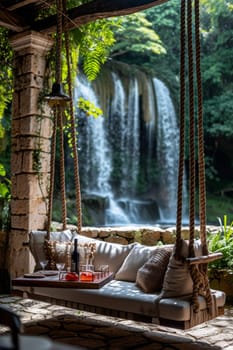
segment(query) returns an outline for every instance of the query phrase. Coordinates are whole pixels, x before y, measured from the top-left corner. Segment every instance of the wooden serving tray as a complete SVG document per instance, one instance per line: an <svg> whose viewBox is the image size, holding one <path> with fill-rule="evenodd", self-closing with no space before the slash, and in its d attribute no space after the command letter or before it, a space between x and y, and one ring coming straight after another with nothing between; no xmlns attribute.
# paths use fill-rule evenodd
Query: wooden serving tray
<svg viewBox="0 0 233 350"><path fill-rule="evenodd" d="M35 276L31 277L30 277L28 273L27 277L20 277L12 279L12 285L15 286L39 287L60 288L65 288L88 289L98 289L100 288L113 279L113 273L109 272L111 273L105 273L107 274L103 277L99 277L94 279L94 281L73 281L59 280L59 279L58 275L52 276L46 276L42 278L35 278Z"/></svg>

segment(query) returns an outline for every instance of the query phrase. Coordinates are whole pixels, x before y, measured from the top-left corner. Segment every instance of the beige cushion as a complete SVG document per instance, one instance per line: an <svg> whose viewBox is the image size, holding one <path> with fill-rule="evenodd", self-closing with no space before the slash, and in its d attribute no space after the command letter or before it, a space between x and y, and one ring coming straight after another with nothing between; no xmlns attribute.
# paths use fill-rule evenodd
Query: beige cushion
<svg viewBox="0 0 233 350"><path fill-rule="evenodd" d="M94 261L94 265L96 270L99 270L101 265L109 265L109 270L112 272L116 273L124 261L127 256L133 248L135 244L122 245L120 244L105 242L101 242L97 247Z"/></svg>
<svg viewBox="0 0 233 350"><path fill-rule="evenodd" d="M123 262L126 257L135 245L135 243L131 244L125 245L97 240L88 238L80 235L77 235L73 237L77 237L78 238L78 242L82 243L87 241L96 243L96 252L94 258L94 266L96 271L100 270L100 266L103 265L108 265L109 267L109 271L110 271L114 273L119 269Z"/></svg>
<svg viewBox="0 0 233 350"><path fill-rule="evenodd" d="M46 231L33 231L30 233L29 240L29 246L36 263L35 269L37 270L41 269L40 262L41 261L46 259L46 257L44 248L44 244L47 233ZM50 235L50 240L53 241L64 242L68 242L72 240L72 236L73 236L70 230L63 230L65 231L57 232L51 232Z"/></svg>
<svg viewBox="0 0 233 350"><path fill-rule="evenodd" d="M148 261L138 270L136 278L136 282L137 286L141 288L144 292L148 293L159 292L162 288L164 277L167 267L171 254L171 248L170 250L162 248L156 248L152 253Z"/></svg>
<svg viewBox="0 0 233 350"><path fill-rule="evenodd" d="M138 269L148 260L151 254L156 248L154 247L148 247L143 245L137 244L136 244L130 252L124 261L122 265L116 274L115 277L116 280L120 280L124 281L135 282Z"/></svg>
<svg viewBox="0 0 233 350"><path fill-rule="evenodd" d="M166 298L189 295L192 294L193 288L193 282L189 270L189 266L181 261L176 260L174 256L175 246L174 250L169 262L167 270L164 279L163 287L161 295ZM181 256L184 258L188 257L188 252L189 246L188 241L182 240L181 249ZM195 256L199 256L203 254L202 253L201 244L199 240L194 243Z"/></svg>

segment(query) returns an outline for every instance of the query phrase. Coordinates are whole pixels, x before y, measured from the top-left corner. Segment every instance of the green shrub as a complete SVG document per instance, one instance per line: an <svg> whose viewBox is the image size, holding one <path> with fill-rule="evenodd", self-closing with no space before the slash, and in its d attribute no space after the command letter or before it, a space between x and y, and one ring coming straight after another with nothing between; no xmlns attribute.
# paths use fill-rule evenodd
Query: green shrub
<svg viewBox="0 0 233 350"><path fill-rule="evenodd" d="M222 259L214 261L209 264L209 267L213 268L224 269L233 269L233 220L228 226L227 221L227 215L224 215L223 221L223 225L221 218L217 218L220 224L220 230L215 234L210 234L208 238L209 240L209 250L212 252L221 252L223 255Z"/></svg>

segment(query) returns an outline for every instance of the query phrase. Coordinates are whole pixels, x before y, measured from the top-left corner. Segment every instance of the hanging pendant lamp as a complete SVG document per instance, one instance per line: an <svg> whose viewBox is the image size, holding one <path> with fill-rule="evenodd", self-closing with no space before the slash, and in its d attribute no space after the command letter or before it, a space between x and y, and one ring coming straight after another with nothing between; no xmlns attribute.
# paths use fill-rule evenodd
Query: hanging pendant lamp
<svg viewBox="0 0 233 350"><path fill-rule="evenodd" d="M56 42L56 70L55 74L56 76L56 80L53 84L51 93L44 98L48 101L48 103L51 108L55 108L59 107L63 109L67 106L67 102L70 101L70 96L64 93L63 88L61 81L61 65L62 43L62 5L61 0L57 0L56 2L57 12L57 21Z"/></svg>
<svg viewBox="0 0 233 350"><path fill-rule="evenodd" d="M59 107L64 108L67 106L67 102L70 101L70 97L66 94L64 93L62 83L56 82L54 82L52 88L52 92L44 98L47 100L50 107L50 108L54 108Z"/></svg>

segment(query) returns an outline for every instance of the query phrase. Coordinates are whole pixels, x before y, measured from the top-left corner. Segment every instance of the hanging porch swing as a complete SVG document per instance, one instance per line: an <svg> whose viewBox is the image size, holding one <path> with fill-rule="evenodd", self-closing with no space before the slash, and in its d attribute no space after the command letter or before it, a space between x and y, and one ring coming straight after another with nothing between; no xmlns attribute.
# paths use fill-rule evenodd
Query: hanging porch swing
<svg viewBox="0 0 233 350"><path fill-rule="evenodd" d="M180 322L169 320L164 317L158 317L160 323L167 326L183 328L191 327L223 314L225 301L222 301L220 307L216 299L216 293L210 289L208 279L208 263L221 257L221 253L209 254L206 233L206 200L205 177L204 150L202 97L200 55L199 20L199 0L194 0L194 16L192 6L192 0L181 0L181 26L180 43L181 47L180 66L180 147L177 201L176 240L171 258L165 275L163 288L157 300L158 304L162 301L173 309L174 305L179 303L183 295L175 291L185 288L181 283L187 284L186 277L190 276L192 283L192 297L187 299L190 311L190 319L186 322ZM47 98L53 113L53 133L51 145L51 169L47 227L45 241L46 251L51 241L51 228L55 172L55 157L57 132L59 133L60 151L60 176L63 232L67 229L66 219L67 215L66 208L65 170L64 159L63 111L68 105L71 118L71 137L74 166L74 176L76 197L77 219L77 234L82 235L82 216L78 158L74 110L72 93L71 70L66 9L65 1L57 0L56 74L56 81L53 86L52 92ZM185 114L186 100L189 106L189 133L188 137L189 149L189 241L184 241L182 237L182 196L184 169L185 130L186 122ZM64 28L66 59L68 74L69 97L64 94L61 83L61 60L63 24ZM196 241L194 236L195 228L195 215L196 163L195 149L197 145L199 199L200 241ZM193 45L193 19L195 17L195 51ZM197 97L197 119L195 115L195 89L196 85ZM205 301L205 307L199 308L200 295ZM186 91L186 67L188 71L188 95ZM101 307L96 304L96 308L101 314ZM196 127L198 132L197 137L198 141L195 145L196 133ZM54 296L54 289L51 287L51 297ZM179 274L180 270L185 272L181 278ZM30 294L31 297L36 297L36 293ZM178 284L174 290L174 281ZM220 297L224 300L224 292ZM194 79L194 66L196 74ZM188 50L186 51L186 41ZM188 56L188 62L185 61Z"/></svg>

